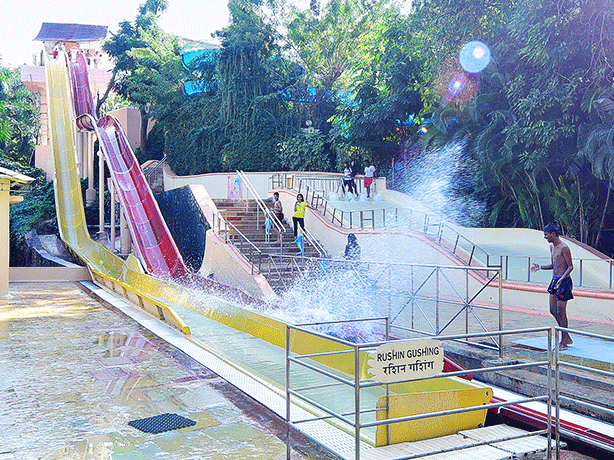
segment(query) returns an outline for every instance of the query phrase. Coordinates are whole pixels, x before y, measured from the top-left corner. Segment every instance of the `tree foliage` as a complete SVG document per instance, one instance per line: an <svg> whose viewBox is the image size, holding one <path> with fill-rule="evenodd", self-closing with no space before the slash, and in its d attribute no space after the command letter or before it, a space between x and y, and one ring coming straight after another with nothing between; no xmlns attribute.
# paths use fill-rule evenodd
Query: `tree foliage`
<svg viewBox="0 0 614 460"><path fill-rule="evenodd" d="M315 0L303 11L282 0L230 0L231 24L217 33L222 48L187 72L178 67L178 45L158 29L156 19L166 6L166 1L148 1L133 23L123 23L118 34L105 45L116 60L116 89L158 121L165 138L163 149L173 168L181 174L237 170L315 169L336 171L343 160L369 155L376 164L384 164L408 150L423 156L450 141L461 141L466 147L450 167L460 169L455 179L463 182L462 193L484 204L483 225L542 227L547 221L558 220L568 234L597 245L603 228L614 224L610 186L614 177L614 27L613 0L431 0L415 3L412 11L403 14L393 0L331 0L322 5ZM458 61L459 49L473 39L489 44L493 60L480 74L463 70ZM203 82L206 91L190 98L180 91L181 82L188 80ZM456 76L463 75L466 89L459 97L449 95L449 85ZM303 132L309 119L316 132Z"/></svg>
<svg viewBox="0 0 614 460"><path fill-rule="evenodd" d="M38 121L39 109L39 104L34 94L27 89L21 80L19 71L0 67L0 156L25 165L29 163L34 151L34 145L39 127Z"/></svg>
<svg viewBox="0 0 614 460"><path fill-rule="evenodd" d="M148 0L139 8L139 13L134 22L125 21L120 24L118 33L104 43L104 49L115 62L112 78L105 95L98 103L98 109L112 90L129 101L139 109L142 119L141 134L141 156L146 158L148 123L150 119L162 115L156 111L164 111L168 104L168 96L178 92L181 84L181 63L178 55L179 47L178 39L165 33L157 23L158 18L166 9L168 4L167 0Z"/></svg>

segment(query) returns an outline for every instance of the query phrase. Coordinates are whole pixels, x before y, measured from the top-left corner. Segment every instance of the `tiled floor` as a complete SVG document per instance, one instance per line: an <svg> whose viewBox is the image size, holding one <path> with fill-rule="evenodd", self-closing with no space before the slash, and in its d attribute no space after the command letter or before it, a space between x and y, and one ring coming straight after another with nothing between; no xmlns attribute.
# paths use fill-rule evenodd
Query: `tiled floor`
<svg viewBox="0 0 614 460"><path fill-rule="evenodd" d="M0 460L62 459L286 459L285 429L283 421L202 366L140 327L130 319L95 302L72 283L11 283L12 298L0 300ZM196 421L195 426L158 434L145 433L129 426L129 421L168 412L178 414ZM323 459L331 457L306 440L297 438L293 443L292 459Z"/></svg>

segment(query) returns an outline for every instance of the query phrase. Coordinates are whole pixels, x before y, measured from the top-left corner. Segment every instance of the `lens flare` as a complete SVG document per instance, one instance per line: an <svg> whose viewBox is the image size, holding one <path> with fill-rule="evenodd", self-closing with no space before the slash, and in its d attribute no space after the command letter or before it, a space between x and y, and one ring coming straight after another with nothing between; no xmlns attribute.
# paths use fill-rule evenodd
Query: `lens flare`
<svg viewBox="0 0 614 460"><path fill-rule="evenodd" d="M435 87L441 96L441 104L445 106L450 103L461 104L467 103L476 95L479 90L481 76L478 74L469 73L462 69L458 62L454 58L444 62L438 70L434 79Z"/></svg>
<svg viewBox="0 0 614 460"><path fill-rule="evenodd" d="M448 85L448 92L450 96L456 96L460 94L466 86L468 80L464 73L454 76Z"/></svg>
<svg viewBox="0 0 614 460"><path fill-rule="evenodd" d="M490 50L486 44L478 40L469 42L460 50L459 57L460 64L465 71L471 73L478 73L484 70L489 65L491 58L491 54Z"/></svg>

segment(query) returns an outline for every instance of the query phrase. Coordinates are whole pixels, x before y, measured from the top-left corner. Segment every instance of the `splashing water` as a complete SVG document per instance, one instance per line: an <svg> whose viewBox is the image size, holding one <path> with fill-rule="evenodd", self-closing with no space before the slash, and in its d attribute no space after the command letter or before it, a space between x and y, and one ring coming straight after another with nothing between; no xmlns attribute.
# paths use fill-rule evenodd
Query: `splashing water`
<svg viewBox="0 0 614 460"><path fill-rule="evenodd" d="M405 184L402 189L431 212L443 217L448 221L468 226L475 226L481 219L485 209L484 204L462 194L462 189L471 183L464 168L463 159L466 140L451 142L442 147L435 148L425 152L409 166Z"/></svg>
<svg viewBox="0 0 614 460"><path fill-rule="evenodd" d="M282 320L294 323L298 321L302 323L321 322L385 316L388 312L383 311L379 292L369 282L365 282L364 273L357 272L349 263L340 262L333 264L321 264L317 267L313 267L289 289L283 294L284 312L278 310L270 313ZM382 334L376 331L372 322L366 323L334 324L317 327L318 331L356 342L378 341L382 339Z"/></svg>

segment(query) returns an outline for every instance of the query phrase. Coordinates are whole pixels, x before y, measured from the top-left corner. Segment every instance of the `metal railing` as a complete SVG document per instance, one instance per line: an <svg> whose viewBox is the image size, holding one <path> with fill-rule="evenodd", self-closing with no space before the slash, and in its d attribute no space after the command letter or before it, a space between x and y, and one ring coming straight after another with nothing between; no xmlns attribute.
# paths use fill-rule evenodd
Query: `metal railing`
<svg viewBox="0 0 614 460"><path fill-rule="evenodd" d="M352 211L346 211L335 208L327 198L331 192L337 194L342 185L342 176L337 177L312 175L302 175L283 173L277 173L270 177L272 188L292 189L303 194L306 201L326 218L330 219L331 223L338 225L343 228L355 229L397 227L398 213L398 208L387 208ZM355 177L358 189L362 187L362 178Z"/></svg>
<svg viewBox="0 0 614 460"><path fill-rule="evenodd" d="M243 255L247 259L251 266L251 274L259 272L262 264L262 251L245 236L240 230L230 223L217 213L214 212L212 229L223 239L225 243L229 243L236 247Z"/></svg>
<svg viewBox="0 0 614 460"><path fill-rule="evenodd" d="M306 195L305 199L334 224L344 228L355 229L376 228L404 228L420 232L450 252L466 265L481 264L487 267L502 268L503 280L533 283L548 284L551 276L542 274L532 274L530 269L533 262L549 263L549 258L529 255L505 255L494 253L478 245L444 222L441 216L410 210L394 208L360 211L344 211L334 208L326 198L326 191L337 191L341 183L341 178L313 175L299 175L284 173L279 173L271 176L272 187L295 189ZM574 271L572 277L576 286L598 289L614 290L614 258L574 258Z"/></svg>
<svg viewBox="0 0 614 460"><path fill-rule="evenodd" d="M249 193L251 193L258 207L265 217L265 229L267 225L267 221L271 223L271 224L279 236L286 232L286 228L283 224L272 211L264 202L244 172L237 170L237 174L246 186ZM317 240L306 228L303 232L306 242L314 248L318 257L326 257L327 253L323 246ZM280 237L279 241L280 252L283 252L283 243ZM265 235L268 242L270 235L267 227ZM259 220L257 220L257 224L259 225Z"/></svg>
<svg viewBox="0 0 614 460"><path fill-rule="evenodd" d="M372 448L362 440L361 430L386 425L387 433L386 440L390 442L390 428L391 424L491 409L543 400L547 406L547 420L545 429L488 441L478 441L471 443L471 447L492 443L546 435L547 439L547 458L551 458L552 409L553 403L553 386L553 353L549 349L546 360L502 365L493 364L478 368L446 373L441 373L427 377L418 377L407 380L399 380L398 383L444 377L461 376L499 371L536 368L545 366L547 370L547 392L531 397L521 397L512 401L494 402L454 409L420 413L413 415L390 418L388 405L390 392L389 384L382 383L371 378L360 378L369 374L361 365L366 359L361 358L361 353L374 352L378 347L392 343L389 334L391 326L386 317L355 320L327 322L318 322L286 326L286 421L291 425L319 421L326 421L348 427L354 438L354 459L359 460L363 450ZM343 339L318 331L322 326L341 325L360 322L384 322L382 340L378 342L359 343ZM352 411L341 413L316 399L319 390L329 391L334 387L337 394L345 389L349 397L353 397L355 407ZM293 348L291 339L297 332L330 342L327 349L346 348L339 351L300 353ZM344 375L318 363L314 359L348 354L353 355L353 375ZM378 408L362 407L363 392L378 388L378 394L386 395L386 407ZM300 366L300 368L314 373L313 383L300 387L293 387L293 366ZM502 335L545 333L551 344L554 327L509 331L502 331ZM436 337L441 342L475 339L487 335L483 333ZM304 408L313 416L301 419L293 418L292 410L293 404ZM454 452L468 446L443 448L431 453ZM373 415L379 412L385 414L383 419L373 421ZM407 459L425 455L425 451L421 453L402 457ZM557 458L560 449L557 444Z"/></svg>
<svg viewBox="0 0 614 460"><path fill-rule="evenodd" d="M498 333L504 328L501 278L497 269L480 267L444 266L421 264L382 263L351 261L340 259L308 258L270 254L267 263L262 264L260 272L272 282L280 282L286 289L291 287L285 276L288 272L297 273L305 283L318 293L320 301L334 303L339 298L325 299L325 295L339 296L343 287L349 284L363 302L380 309L377 313L387 317L392 325L400 331L423 336L437 336L447 333L485 332L489 337L489 341L473 344L479 347L494 350L501 356L503 352L503 344ZM327 288L331 285L338 285L340 289L332 292ZM475 277L480 277L481 281L475 281Z"/></svg>
<svg viewBox="0 0 614 460"><path fill-rule="evenodd" d="M251 193L255 201L258 208L263 214L265 218L265 225L267 220L279 235L281 235L287 231L283 224L272 211L264 202L247 176L243 171L237 170L236 172L240 179L245 185L248 191L248 194ZM267 241L270 236L268 227L266 233ZM259 224L259 219L257 219L257 224Z"/></svg>
<svg viewBox="0 0 614 460"><path fill-rule="evenodd" d="M152 167L147 169L145 173L146 180L147 179L149 179L157 170L161 168L166 160L166 154L164 154L162 158L163 159L158 160L156 164Z"/></svg>
<svg viewBox="0 0 614 460"><path fill-rule="evenodd" d="M559 442L561 433L564 433L566 437L578 440L578 433L572 433L564 427L562 428L560 424L560 402L568 402L583 408L593 417L600 412L607 415L610 419L614 417L614 410L609 407L599 403L596 399L590 402L562 394L560 388L561 372L561 368L568 368L576 370L588 375L603 377L611 381L614 377L614 372L612 372L612 365L608 366L609 370L605 370L594 367L590 367L582 364L586 360L576 360L570 361L564 360L557 346L555 346L554 358L555 368L555 394L556 408L555 412L556 422L556 441ZM565 328L555 327L554 342L548 342L556 344L560 343L560 336L562 332L567 332L575 336L587 337L614 344L614 337L607 336ZM598 438L590 438L582 437L582 442L590 444L595 447L607 451L612 451L612 446L602 444Z"/></svg>

